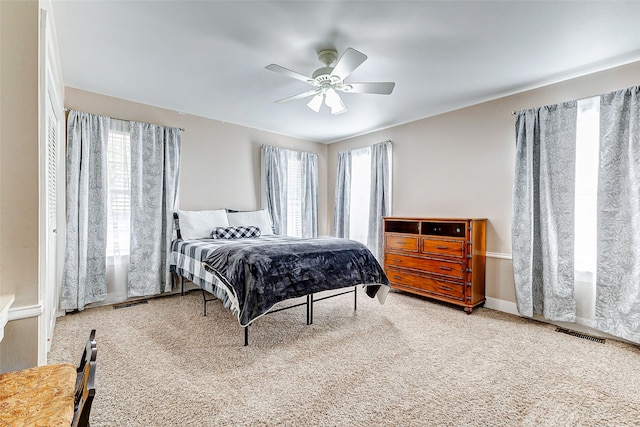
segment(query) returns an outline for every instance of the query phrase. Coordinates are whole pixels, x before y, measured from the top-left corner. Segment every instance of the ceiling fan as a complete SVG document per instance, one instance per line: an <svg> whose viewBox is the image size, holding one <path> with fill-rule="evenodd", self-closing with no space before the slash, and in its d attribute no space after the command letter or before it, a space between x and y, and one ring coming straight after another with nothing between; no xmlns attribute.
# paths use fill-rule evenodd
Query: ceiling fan
<svg viewBox="0 0 640 427"><path fill-rule="evenodd" d="M318 58L325 66L314 71L310 78L304 75L275 64L271 64L265 67L266 69L283 74L310 84L313 89L300 94L277 100L276 103L285 103L311 96L313 97L307 106L315 112L319 112L323 101L331 110L331 114L340 114L346 112L346 108L337 92L379 94L390 95L395 87L395 82L346 83L344 80L359 66L367 59L366 55L352 48L348 48L336 63L337 51L333 49L323 49L318 52Z"/></svg>

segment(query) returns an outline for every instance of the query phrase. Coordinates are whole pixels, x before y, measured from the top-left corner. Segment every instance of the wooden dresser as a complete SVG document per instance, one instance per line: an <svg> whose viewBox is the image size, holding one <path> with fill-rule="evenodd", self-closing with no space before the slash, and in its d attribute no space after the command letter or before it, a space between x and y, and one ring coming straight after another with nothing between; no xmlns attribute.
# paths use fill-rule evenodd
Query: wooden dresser
<svg viewBox="0 0 640 427"><path fill-rule="evenodd" d="M486 219L453 219L384 217L384 268L393 288L462 306L467 314L471 314L473 308L485 302L486 224Z"/></svg>

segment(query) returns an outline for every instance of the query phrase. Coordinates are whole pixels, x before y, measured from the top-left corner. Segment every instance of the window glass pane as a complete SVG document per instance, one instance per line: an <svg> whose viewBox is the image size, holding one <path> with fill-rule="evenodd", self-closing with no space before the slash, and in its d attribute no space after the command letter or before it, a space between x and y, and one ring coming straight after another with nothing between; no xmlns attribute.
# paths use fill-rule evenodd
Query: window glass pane
<svg viewBox="0 0 640 427"><path fill-rule="evenodd" d="M109 136L107 151L107 220L108 224L107 235L107 256L121 256L129 254L130 218L130 133L111 130Z"/></svg>
<svg viewBox="0 0 640 427"><path fill-rule="evenodd" d="M286 232L288 236L302 237L302 229L301 225L302 215L302 163L296 154L288 155L287 182L287 228Z"/></svg>
<svg viewBox="0 0 640 427"><path fill-rule="evenodd" d="M352 155L351 192L350 209L350 219L349 238L363 243L367 245L367 240L369 220L369 211L371 176L371 149L369 147L361 149L353 150Z"/></svg>
<svg viewBox="0 0 640 427"><path fill-rule="evenodd" d="M591 273L582 279L588 279L596 270L597 210L597 185L599 150L599 96L582 100L578 102L576 154L576 166L575 189L576 193L575 220L575 269L578 273L576 279L580 280L584 273Z"/></svg>

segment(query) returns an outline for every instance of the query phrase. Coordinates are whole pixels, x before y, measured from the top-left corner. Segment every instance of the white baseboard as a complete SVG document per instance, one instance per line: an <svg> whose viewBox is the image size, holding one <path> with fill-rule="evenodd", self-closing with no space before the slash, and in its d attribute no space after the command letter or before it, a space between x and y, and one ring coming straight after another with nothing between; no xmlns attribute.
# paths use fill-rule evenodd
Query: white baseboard
<svg viewBox="0 0 640 427"><path fill-rule="evenodd" d="M516 303L514 302L507 301L489 297L487 297L485 302L484 307L503 312L520 316L519 312L518 312Z"/></svg>
<svg viewBox="0 0 640 427"><path fill-rule="evenodd" d="M37 317L43 314L43 308L41 304L36 305L10 308L8 318L9 321L29 318L33 317ZM516 303L491 297L487 297L484 306L491 309L508 313L520 316L517 309ZM198 289L196 286L194 289Z"/></svg>
<svg viewBox="0 0 640 427"><path fill-rule="evenodd" d="M575 322L558 322L547 320L541 315L534 315L533 319L539 321L572 330L600 337L625 341L625 340L608 334L598 330L594 329L595 321L581 318L577 318ZM487 297L484 307L522 317L518 312L516 303L489 297Z"/></svg>

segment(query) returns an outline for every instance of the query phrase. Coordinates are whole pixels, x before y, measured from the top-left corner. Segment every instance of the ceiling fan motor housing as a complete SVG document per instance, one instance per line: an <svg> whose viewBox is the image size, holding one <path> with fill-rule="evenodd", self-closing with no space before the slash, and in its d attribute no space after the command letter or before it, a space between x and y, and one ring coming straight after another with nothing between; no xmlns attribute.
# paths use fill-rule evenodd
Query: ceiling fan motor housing
<svg viewBox="0 0 640 427"><path fill-rule="evenodd" d="M334 49L323 49L318 52L318 57L319 61L326 65L328 67L336 61L338 54L337 56L337 51Z"/></svg>
<svg viewBox="0 0 640 427"><path fill-rule="evenodd" d="M321 67L313 72L312 77L314 80L320 83L324 80L330 80L330 75L334 68L332 67Z"/></svg>
<svg viewBox="0 0 640 427"><path fill-rule="evenodd" d="M334 49L323 49L318 52L318 57L319 61L326 65L314 71L312 75L312 79L318 84L327 83L333 82L330 76L334 68L330 66L337 60L337 51Z"/></svg>

